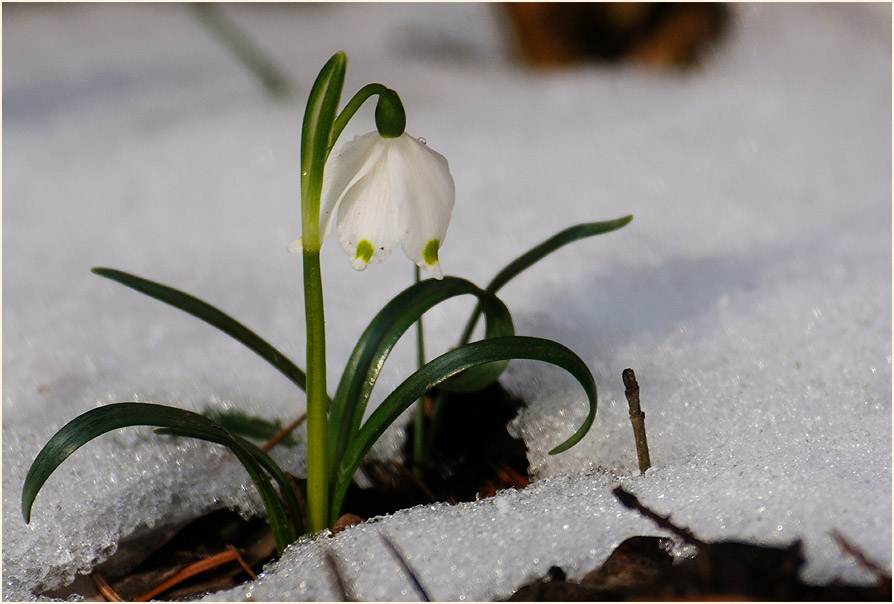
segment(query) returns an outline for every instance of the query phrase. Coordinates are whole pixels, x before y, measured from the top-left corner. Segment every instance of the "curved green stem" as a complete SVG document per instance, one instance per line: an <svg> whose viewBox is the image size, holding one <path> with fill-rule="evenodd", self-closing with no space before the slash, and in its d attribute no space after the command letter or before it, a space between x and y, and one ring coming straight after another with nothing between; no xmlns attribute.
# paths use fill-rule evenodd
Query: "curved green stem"
<svg viewBox="0 0 894 604"><path fill-rule="evenodd" d="M403 109L397 93L381 84L375 83L371 83L360 89L345 106L334 122L329 141L329 150L333 146L350 120L368 98L377 94L380 98L385 97L389 98L402 115Z"/></svg>

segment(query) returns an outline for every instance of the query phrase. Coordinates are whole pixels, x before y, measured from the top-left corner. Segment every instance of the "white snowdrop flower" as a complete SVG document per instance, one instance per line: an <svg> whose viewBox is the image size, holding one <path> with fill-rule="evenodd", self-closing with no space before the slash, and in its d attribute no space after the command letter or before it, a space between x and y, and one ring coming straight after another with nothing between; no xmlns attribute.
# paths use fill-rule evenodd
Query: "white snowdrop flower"
<svg viewBox="0 0 894 604"><path fill-rule="evenodd" d="M424 142L405 133L393 138L385 138L375 131L333 148L325 165L321 201L321 237L325 238L335 217L341 246L352 259L352 267L361 271L371 262L381 262L400 244L409 258L437 279L444 278L437 254L446 234L455 200L455 186L445 158L426 146Z"/></svg>

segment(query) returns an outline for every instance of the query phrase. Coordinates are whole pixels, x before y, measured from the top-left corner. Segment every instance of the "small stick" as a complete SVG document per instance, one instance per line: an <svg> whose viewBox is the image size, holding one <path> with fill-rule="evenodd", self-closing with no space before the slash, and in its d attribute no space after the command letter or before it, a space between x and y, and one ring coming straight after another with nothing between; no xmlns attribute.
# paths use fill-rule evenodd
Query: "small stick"
<svg viewBox="0 0 894 604"><path fill-rule="evenodd" d="M114 602L124 602L125 600L109 585L98 571L93 571L90 575L91 578L101 594L107 601Z"/></svg>
<svg viewBox="0 0 894 604"><path fill-rule="evenodd" d="M247 564L238 551L231 543L227 548L232 551L235 557L238 562L249 576L253 580L257 580L258 577Z"/></svg>
<svg viewBox="0 0 894 604"><path fill-rule="evenodd" d="M302 423L306 420L306 413L303 414L293 422L287 426L268 441L260 446L260 450L267 451L277 444L287 436Z"/></svg>
<svg viewBox="0 0 894 604"><path fill-rule="evenodd" d="M642 504L635 495L619 486L613 490L613 493L624 506L639 512L640 514L656 523L659 527L667 530L678 536L684 541L698 547L704 547L705 543L693 534L690 530L677 526L670 521L670 516L661 516L656 513Z"/></svg>
<svg viewBox="0 0 894 604"><path fill-rule="evenodd" d="M863 551L846 539L837 529L832 529L831 536L841 550L855 559L858 565L874 575L879 583L886 582L891 583L891 576L880 566L868 558Z"/></svg>
<svg viewBox="0 0 894 604"><path fill-rule="evenodd" d="M438 500L431 490L424 484L417 474L414 473L409 470L402 464L396 460L393 460L392 463L401 474L413 482L431 502L437 502Z"/></svg>
<svg viewBox="0 0 894 604"><path fill-rule="evenodd" d="M143 602L148 601L158 595L195 575L235 560L235 550L227 550L191 564L183 568L172 577L164 581L149 591L133 599L136 602Z"/></svg>
<svg viewBox="0 0 894 604"><path fill-rule="evenodd" d="M290 485L292 491L298 503L300 512L305 519L307 516L306 501L295 478L289 472L285 472L286 477Z"/></svg>
<svg viewBox="0 0 894 604"><path fill-rule="evenodd" d="M521 489L530 485L531 483L527 476L523 476L506 463L502 463L498 465L488 460L490 467L495 471L502 482L502 485L507 485L516 489Z"/></svg>
<svg viewBox="0 0 894 604"><path fill-rule="evenodd" d="M645 427L645 414L640 408L639 387L633 370L629 368L622 371L622 377L625 387L625 395L628 401L630 418L632 425L634 434L639 467L642 475L651 467L651 465Z"/></svg>

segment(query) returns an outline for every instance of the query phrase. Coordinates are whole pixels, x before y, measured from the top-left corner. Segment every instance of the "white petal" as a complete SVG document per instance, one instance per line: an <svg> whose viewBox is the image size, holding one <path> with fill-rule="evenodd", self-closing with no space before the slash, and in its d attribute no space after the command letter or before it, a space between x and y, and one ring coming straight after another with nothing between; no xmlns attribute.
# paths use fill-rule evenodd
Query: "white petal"
<svg viewBox="0 0 894 604"><path fill-rule="evenodd" d="M345 192L339 205L337 221L340 244L345 251L352 259L352 264L355 269L362 270L370 262L380 262L386 258L400 242L406 230L406 214L402 213L393 189L387 165L387 154L381 153L377 161L372 164L366 173Z"/></svg>
<svg viewBox="0 0 894 604"><path fill-rule="evenodd" d="M321 205L321 236L325 238L334 218L338 226L340 244L352 259L353 267L361 271L369 262L382 262L400 243L408 256L418 265L440 280L442 273L438 258L438 251L448 228L456 192L446 159L406 133L396 138L383 138L375 131L333 149L325 168Z"/></svg>
<svg viewBox="0 0 894 604"><path fill-rule="evenodd" d="M384 150L377 144L382 140L376 131L354 138L352 141L336 145L331 151L324 168L320 214L320 237L322 242L327 236L338 205L347 191L368 173L371 167L381 155Z"/></svg>
<svg viewBox="0 0 894 604"><path fill-rule="evenodd" d="M437 279L443 278L436 250L442 244L448 228L455 199L455 186L445 158L410 136L405 134L400 141L400 153L395 153L391 165L392 178L401 184L395 186L395 196L400 201L402 211L407 214L407 223L410 227L402 243L403 250L417 265L431 273Z"/></svg>

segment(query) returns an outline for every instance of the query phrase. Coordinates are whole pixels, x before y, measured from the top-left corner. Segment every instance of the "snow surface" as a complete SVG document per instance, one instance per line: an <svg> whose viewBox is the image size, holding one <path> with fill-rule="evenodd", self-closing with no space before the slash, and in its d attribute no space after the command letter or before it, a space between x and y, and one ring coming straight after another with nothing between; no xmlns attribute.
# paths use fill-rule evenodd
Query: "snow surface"
<svg viewBox="0 0 894 604"><path fill-rule="evenodd" d="M499 599L558 564L574 579L597 566L626 537L660 531L617 503L609 491L619 483L705 539L747 539L774 544L804 538L807 581L869 581L828 536L837 528L888 569L891 564L891 5L737 5L731 33L700 68L686 74L596 65L541 73L522 68L512 59L508 27L495 5L229 5L225 10L288 72L296 87L288 103L274 102L182 5L5 5L3 12L3 598L15 601L67 583L142 535L224 505L257 514L261 502L233 458L210 444L163 441L136 427L105 436L79 451L48 482L36 500L31 526L23 524L19 501L24 474L39 449L60 426L90 408L116 400L148 400L195 409L232 406L288 421L303 410L303 395L262 361L205 324L88 273L91 266L112 266L183 288L231 313L303 364L300 259L285 249L299 234L298 137L305 96L319 68L336 49L350 55L346 94L374 80L399 90L408 111L408 130L448 157L457 187L456 211L441 257L445 271L482 284L514 256L572 223L636 215L630 227L562 250L502 290L520 333L563 341L590 363L601 389L598 421L580 446L550 459L545 452L570 434L586 412L582 391L559 370L533 362L512 363L502 382L530 402L513 427L525 438L537 480L530 488L467 504L409 509L319 541L295 545L256 582L208 597L215 600L331 599L338 594L323 552L331 548L357 598L401 600L419 597L378 536L385 532L399 546L434 599ZM412 268L400 255L358 274L332 241L323 252L332 390L355 339L378 308L409 283ZM654 468L639 477L620 375L633 366L640 380ZM471 305L458 302L433 311L426 322L431 355L452 345ZM375 394L378 400L414 367L409 344L390 358ZM276 456L289 469L303 473L303 453L283 450ZM371 107L366 107L345 136L372 129ZM403 434L395 429L377 454L390 455Z"/></svg>

